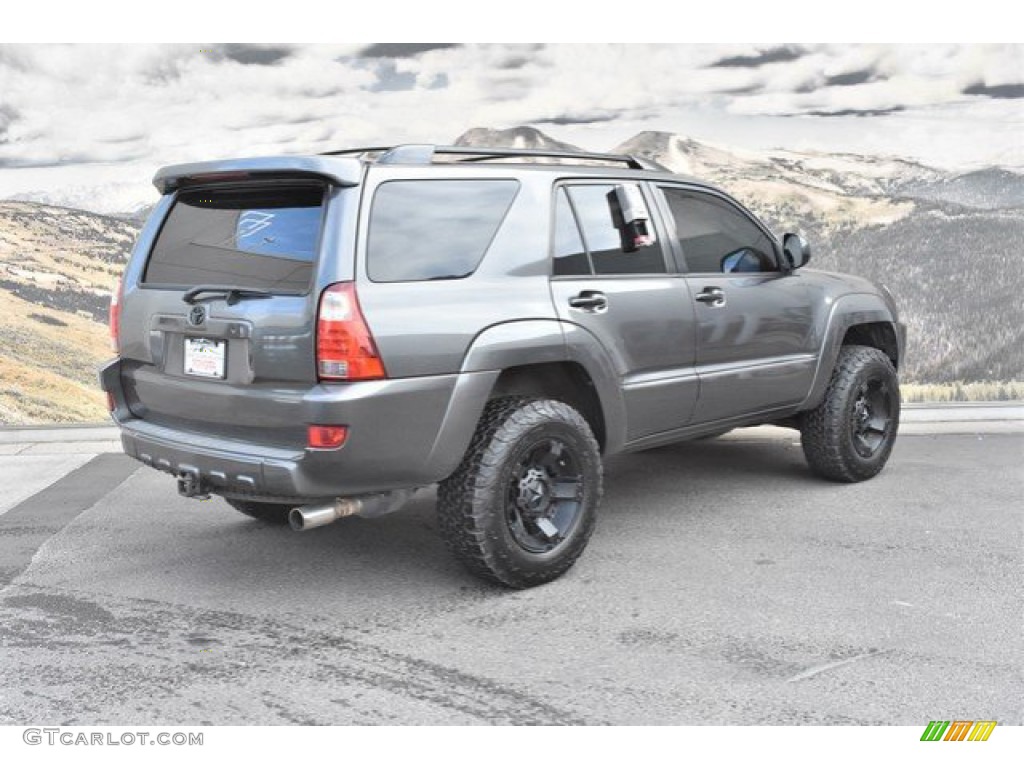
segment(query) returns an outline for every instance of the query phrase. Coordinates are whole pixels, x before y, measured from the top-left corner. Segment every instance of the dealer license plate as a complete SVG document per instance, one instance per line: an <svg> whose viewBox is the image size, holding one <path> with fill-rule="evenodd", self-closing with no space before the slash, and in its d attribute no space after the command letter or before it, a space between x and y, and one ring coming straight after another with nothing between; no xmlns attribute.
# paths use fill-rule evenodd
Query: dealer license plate
<svg viewBox="0 0 1024 768"><path fill-rule="evenodd" d="M184 374L210 378L225 378L226 341L222 341L200 338L184 338Z"/></svg>

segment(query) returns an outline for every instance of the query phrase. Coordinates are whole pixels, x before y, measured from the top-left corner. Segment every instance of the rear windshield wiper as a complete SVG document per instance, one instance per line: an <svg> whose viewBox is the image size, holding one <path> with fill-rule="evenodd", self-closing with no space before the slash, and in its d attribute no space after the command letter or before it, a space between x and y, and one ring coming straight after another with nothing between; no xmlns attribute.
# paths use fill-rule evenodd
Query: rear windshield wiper
<svg viewBox="0 0 1024 768"><path fill-rule="evenodd" d="M185 292L182 297L185 302L191 304L197 303L202 294L213 294L212 298L224 298L229 306L236 304L243 298L268 298L273 295L267 290L221 285L199 285Z"/></svg>

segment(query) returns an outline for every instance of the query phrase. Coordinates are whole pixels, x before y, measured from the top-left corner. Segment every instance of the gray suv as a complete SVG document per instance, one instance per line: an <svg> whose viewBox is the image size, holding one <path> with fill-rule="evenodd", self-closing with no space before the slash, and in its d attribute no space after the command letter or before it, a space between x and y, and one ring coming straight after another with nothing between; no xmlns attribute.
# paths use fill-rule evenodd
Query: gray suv
<svg viewBox="0 0 1024 768"><path fill-rule="evenodd" d="M797 234L778 239L735 199L706 183L666 172L632 157L548 151L407 145L308 156L241 159L165 167L154 178L162 197L143 229L110 310L116 357L99 372L127 454L176 478L185 497L220 496L244 514L306 530L349 515L378 516L398 509L419 488L438 483L439 530L458 559L478 576L520 589L550 581L572 567L592 534L602 490L602 455L641 450L766 422L799 428L810 469L831 481L858 482L879 473L892 450L899 419L898 369L905 337L891 294L865 279L804 269L810 250Z"/></svg>

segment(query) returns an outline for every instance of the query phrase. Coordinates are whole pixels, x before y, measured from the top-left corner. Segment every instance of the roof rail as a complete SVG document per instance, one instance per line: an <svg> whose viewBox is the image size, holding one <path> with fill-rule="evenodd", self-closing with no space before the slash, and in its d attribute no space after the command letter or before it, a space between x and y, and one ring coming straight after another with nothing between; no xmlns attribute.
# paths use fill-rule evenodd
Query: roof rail
<svg viewBox="0 0 1024 768"><path fill-rule="evenodd" d="M361 147L324 152L319 154L333 156L357 154L378 153L382 153L391 149L391 147L379 147Z"/></svg>
<svg viewBox="0 0 1024 768"><path fill-rule="evenodd" d="M337 155L379 153L376 163L387 164L429 164L434 161L434 155L449 155L464 156L457 162L481 162L509 158L538 158L573 159L614 163L620 163L631 169L646 170L664 170L661 166L633 156L590 152L543 149L494 148L455 146L438 146L426 144L409 144L390 147L370 147L350 149L323 153L329 155Z"/></svg>
<svg viewBox="0 0 1024 768"><path fill-rule="evenodd" d="M435 147L435 153L442 154L463 155L467 156L463 162L483 162L489 160L508 158L535 158L574 159L615 163L620 163L634 169L644 169L636 159L629 156L566 150L503 148L490 148L447 146L445 147Z"/></svg>

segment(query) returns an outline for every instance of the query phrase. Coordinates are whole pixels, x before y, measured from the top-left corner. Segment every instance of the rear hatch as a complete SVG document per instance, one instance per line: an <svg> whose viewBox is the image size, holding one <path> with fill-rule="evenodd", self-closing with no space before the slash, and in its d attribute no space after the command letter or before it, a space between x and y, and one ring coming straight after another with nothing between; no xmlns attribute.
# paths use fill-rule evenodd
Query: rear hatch
<svg viewBox="0 0 1024 768"><path fill-rule="evenodd" d="M323 179L278 177L273 179L193 183L179 190L156 210L160 228L147 241L145 232L126 276L121 300L119 338L122 386L128 408L135 417L170 428L264 445L304 447L306 435L300 414L301 397L317 383L315 346L318 270L323 264L322 253L334 248L335 237L326 238L324 232L339 232L343 206L337 202L347 192ZM330 278L345 279L336 269L350 269L351 258L332 259Z"/></svg>

